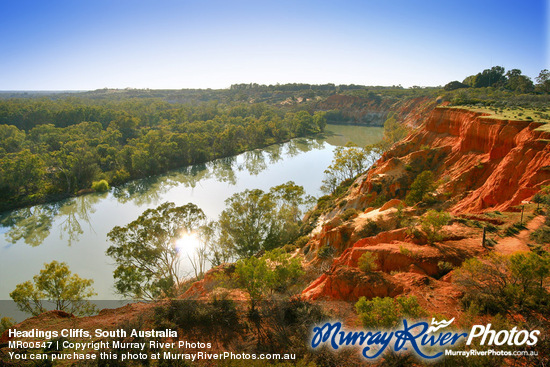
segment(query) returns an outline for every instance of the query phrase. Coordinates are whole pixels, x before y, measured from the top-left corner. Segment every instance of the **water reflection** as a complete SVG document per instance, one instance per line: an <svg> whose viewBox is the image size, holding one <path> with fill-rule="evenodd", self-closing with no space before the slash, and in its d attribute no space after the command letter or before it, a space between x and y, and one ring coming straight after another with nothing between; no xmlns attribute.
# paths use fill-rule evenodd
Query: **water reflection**
<svg viewBox="0 0 550 367"><path fill-rule="evenodd" d="M56 215L60 217L61 222L59 225L59 239L63 241L64 239L64 235L66 235L66 241L69 246L78 241L80 237L84 232L82 226L86 224L89 228L89 231L95 233L90 219L90 215L96 212L94 205L107 197L108 193L95 193L89 195L81 196L71 199L61 207Z"/></svg>
<svg viewBox="0 0 550 367"><path fill-rule="evenodd" d="M100 194L94 193L69 199L54 203L34 206L30 208L24 208L3 214L0 218L0 225L8 229L5 233L5 237L10 246L22 239L25 244L35 247L41 244L49 235L55 220L59 218L59 226L60 240L65 240L70 247L83 233L82 225L88 225L91 232L94 232L90 220L90 214L95 212L94 205L103 199L107 197L106 193Z"/></svg>
<svg viewBox="0 0 550 367"><path fill-rule="evenodd" d="M211 162L211 168L213 176L217 178L218 181L228 183L232 185L236 185L237 181L237 177L233 168L233 165L236 164L236 157L227 157Z"/></svg>
<svg viewBox="0 0 550 367"><path fill-rule="evenodd" d="M265 151L270 164L274 164L282 160L283 149L283 145L275 145L268 147Z"/></svg>
<svg viewBox="0 0 550 367"><path fill-rule="evenodd" d="M314 150L320 150L325 148L325 141L332 136L341 136L341 134L328 132L326 134L315 139L298 138L283 144L273 145L266 148L246 152L237 156L224 158L203 164L194 165L175 170L161 176L151 177L132 181L120 187L112 188L111 195L121 204L132 203L138 207L158 205L164 195L172 188L181 186L189 188L196 188L203 180L212 179L229 184L233 186L238 184L238 172L246 172L250 175L256 176L267 169L271 165L281 161L285 157L293 157ZM107 198L108 194L93 193L54 203L25 208L5 213L0 216L0 224L9 247L22 239L25 244L35 247L40 245L52 232L52 227L57 220L60 240L70 246L78 242L80 238L86 231L84 226L88 226L89 232L95 232L90 217L95 211L95 205Z"/></svg>
<svg viewBox="0 0 550 367"><path fill-rule="evenodd" d="M158 204L162 196L171 189L177 186L181 186L189 188L194 188L204 180L213 179L233 185L237 185L237 172L246 172L250 175L256 176L267 169L269 165L279 162L286 156L291 157L313 150L323 149L325 145L322 139L295 139L284 144L270 146L262 150L256 150L245 152L237 156L223 158L210 162L184 167L170 172L165 175L136 180L112 190L113 196L121 203L133 202L137 206Z"/></svg>
<svg viewBox="0 0 550 367"><path fill-rule="evenodd" d="M239 171L247 171L251 175L257 176L260 172L264 171L267 167L266 158L263 151L259 150L250 151L246 152L242 155L245 161L237 166Z"/></svg>
<svg viewBox="0 0 550 367"><path fill-rule="evenodd" d="M119 203L124 204L130 202L134 202L138 205L150 204L157 201L162 195L162 188L160 184L161 178L159 177L149 177L142 179L136 180L129 182L122 186L116 187L112 189L112 193Z"/></svg>
<svg viewBox="0 0 550 367"><path fill-rule="evenodd" d="M35 207L19 209L5 214L0 218L0 226L10 228L5 233L5 237L8 243L7 247L22 239L27 244L34 247L40 245L49 234L52 226L53 220L58 211L59 207L58 203L53 204L34 206Z"/></svg>

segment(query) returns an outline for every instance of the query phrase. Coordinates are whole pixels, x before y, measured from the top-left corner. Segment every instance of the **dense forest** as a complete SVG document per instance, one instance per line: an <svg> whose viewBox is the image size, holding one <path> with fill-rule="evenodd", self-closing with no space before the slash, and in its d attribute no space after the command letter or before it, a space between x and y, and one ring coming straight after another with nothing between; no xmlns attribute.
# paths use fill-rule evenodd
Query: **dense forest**
<svg viewBox="0 0 550 367"><path fill-rule="evenodd" d="M129 99L106 103L72 97L65 99L11 99L0 102L0 175L1 209L74 194L93 187L105 189L107 185L97 185L102 179L113 186L135 178L158 174L174 168L203 162L284 141L294 137L317 133L323 130L325 121L322 113L311 114L305 110L294 112L284 111L262 103L250 104L220 105L215 101L194 105L173 104L156 99Z"/></svg>

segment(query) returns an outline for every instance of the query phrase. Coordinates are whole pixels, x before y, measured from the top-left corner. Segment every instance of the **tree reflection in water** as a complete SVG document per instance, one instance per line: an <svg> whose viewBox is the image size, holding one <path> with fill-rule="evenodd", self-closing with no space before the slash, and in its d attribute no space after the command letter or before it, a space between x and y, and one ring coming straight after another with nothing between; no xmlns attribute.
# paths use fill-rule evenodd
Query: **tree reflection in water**
<svg viewBox="0 0 550 367"><path fill-rule="evenodd" d="M53 220L59 208L59 203L44 205L39 205L29 208L20 209L4 214L0 219L0 224L4 227L9 228L5 235L7 242L13 244L22 239L27 244L34 247L40 245L49 234Z"/></svg>
<svg viewBox="0 0 550 367"><path fill-rule="evenodd" d="M258 149L243 153L238 156L222 158L211 162L189 166L158 176L135 180L111 190L112 195L120 204L132 203L137 206L145 206L158 205L164 194L172 188L179 186L194 188L204 180L213 178L221 182L225 182L231 185L237 185L237 171L244 171L255 176L267 169L269 165L277 163L285 157L292 157L316 149L322 149L324 145L324 139L314 139L298 138L284 144L272 145L262 150ZM84 232L83 225L89 226L90 232L94 232L90 217L95 211L95 204L108 197L109 193L92 193L54 203L34 206L5 213L0 217L0 226L8 229L4 234L7 242L11 245L21 240L33 247L38 246L49 236L55 219L59 221L59 238L70 246L78 241Z"/></svg>
<svg viewBox="0 0 550 367"><path fill-rule="evenodd" d="M94 193L69 199L54 203L34 206L30 208L24 208L7 213L0 218L0 224L8 229L5 233L5 238L10 244L14 244L22 239L27 244L33 247L40 245L50 234L50 231L55 220L60 220L59 228L61 241L66 234L67 238L67 244L70 246L79 239L83 232L82 225L87 224L92 232L93 230L90 220L90 214L95 212L94 204L107 197L107 193Z"/></svg>
<svg viewBox="0 0 550 367"><path fill-rule="evenodd" d="M74 242L78 242L79 238L84 232L82 228L82 223L89 225L89 231L95 233L89 216L95 212L94 204L107 197L108 193L95 193L74 198L60 208L57 215L63 220L59 226L59 239L63 240L65 233L67 236L67 243L70 247Z"/></svg>

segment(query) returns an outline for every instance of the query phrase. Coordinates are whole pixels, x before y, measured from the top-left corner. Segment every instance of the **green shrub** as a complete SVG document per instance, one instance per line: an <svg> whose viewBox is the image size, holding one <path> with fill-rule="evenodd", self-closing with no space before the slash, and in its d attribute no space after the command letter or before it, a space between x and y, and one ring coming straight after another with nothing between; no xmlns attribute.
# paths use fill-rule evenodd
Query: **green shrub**
<svg viewBox="0 0 550 367"><path fill-rule="evenodd" d="M94 191L99 192L105 192L109 190L109 185L107 181L103 179L103 180L98 181L94 181L91 186Z"/></svg>
<svg viewBox="0 0 550 367"><path fill-rule="evenodd" d="M463 304L467 308L474 304L480 308L481 312L493 314L504 313L524 312L533 310L544 313L549 311L550 295L545 286L550 278L550 257L547 253L543 256L532 252L528 253L517 253L511 256L498 255L494 253L483 259L473 258L466 260L461 268L457 270L453 278L456 284L464 291Z"/></svg>
<svg viewBox="0 0 550 367"><path fill-rule="evenodd" d="M395 328L403 318L418 318L424 316L426 313L418 303L416 297L412 296L399 296L394 299L390 297L386 297L382 298L376 297L369 301L365 297L361 297L355 305L355 308L360 317L365 328Z"/></svg>
<svg viewBox="0 0 550 367"><path fill-rule="evenodd" d="M176 327L184 330L197 329L212 331L238 330L241 327L235 302L226 298L216 298L211 301L185 300L170 300L167 306L163 305L159 306L154 309L154 315L153 319L156 326L160 328L171 328Z"/></svg>
<svg viewBox="0 0 550 367"><path fill-rule="evenodd" d="M0 320L0 335L6 330L13 326L15 324L15 320L11 318L7 317L2 317Z"/></svg>
<svg viewBox="0 0 550 367"><path fill-rule="evenodd" d="M264 298L268 293L272 293L276 291L283 291L296 282L299 277L303 274L300 258L291 256L280 249L275 249L265 253L262 257L258 258L253 256L249 258L239 260L236 264L235 273L238 277L238 286L250 295L250 310L254 312L256 304Z"/></svg>
<svg viewBox="0 0 550 367"><path fill-rule="evenodd" d="M329 208L333 206L334 204L334 200L331 195L324 195L317 199L317 208L322 210L323 209Z"/></svg>
<svg viewBox="0 0 550 367"><path fill-rule="evenodd" d="M376 297L371 300L367 300L365 297L361 297L355 305L356 310L360 317L363 325L366 328L373 328L377 327L392 328L396 326L401 318L393 299L389 297L380 298Z"/></svg>
<svg viewBox="0 0 550 367"><path fill-rule="evenodd" d="M112 176L111 180L110 180L114 185L121 184L127 181L131 178L130 173L129 173L124 169L120 169L115 172Z"/></svg>
<svg viewBox="0 0 550 367"><path fill-rule="evenodd" d="M380 227L376 222L371 219L367 219L367 221L366 222L358 232L359 236L363 238L374 236L381 232L382 230Z"/></svg>
<svg viewBox="0 0 550 367"><path fill-rule="evenodd" d="M429 243L432 244L437 241L441 240L443 237L441 230L449 221L451 218L449 214L445 212L440 212L433 210L429 210L426 214L421 220L421 227L423 231L426 235Z"/></svg>
<svg viewBox="0 0 550 367"><path fill-rule="evenodd" d="M405 217L404 206L401 202L396 208L397 209L395 213L396 227L397 228L401 228L407 224L407 221Z"/></svg>
<svg viewBox="0 0 550 367"><path fill-rule="evenodd" d="M377 266L376 262L377 256L371 252L366 252L362 254L358 260L358 266L360 270L366 273L372 272L372 271L376 270Z"/></svg>
<svg viewBox="0 0 550 367"><path fill-rule="evenodd" d="M342 221L346 221L352 218L357 216L357 210L353 208L349 208L344 211L344 212L340 217Z"/></svg>
<svg viewBox="0 0 550 367"><path fill-rule="evenodd" d="M395 298L395 300L400 310L401 315L405 317L409 317L415 319L419 318L426 315L426 311L420 306L415 296L399 296Z"/></svg>
<svg viewBox="0 0 550 367"><path fill-rule="evenodd" d="M488 232L493 233L494 233L498 231L498 227L490 223L487 223L485 227Z"/></svg>
<svg viewBox="0 0 550 367"><path fill-rule="evenodd" d="M294 243L297 246L295 247L301 248L307 244L309 240L309 236L302 236L298 238Z"/></svg>
<svg viewBox="0 0 550 367"><path fill-rule="evenodd" d="M295 244L294 244L288 243L290 244L286 244L280 248L284 251L283 252L287 253L292 252L298 248Z"/></svg>
<svg viewBox="0 0 550 367"><path fill-rule="evenodd" d="M311 216L310 219L311 222L309 223L304 223L300 229L300 234L301 234L307 237L306 235L312 232L315 227L310 223L314 223L315 222L311 221Z"/></svg>
<svg viewBox="0 0 550 367"><path fill-rule="evenodd" d="M377 195L376 198L371 204L373 207L378 208L385 204L389 199L388 199L387 195L383 194L379 194L381 195Z"/></svg>
<svg viewBox="0 0 550 367"><path fill-rule="evenodd" d="M350 240L352 232L353 231L349 228L348 228L342 227L339 232L340 234L342 243L346 243Z"/></svg>
<svg viewBox="0 0 550 367"><path fill-rule="evenodd" d="M539 244L546 244L550 243L550 227L545 225L544 225L539 228L530 234L530 239L534 241Z"/></svg>
<svg viewBox="0 0 550 367"><path fill-rule="evenodd" d="M418 175L413 182L410 187L410 189L406 196L405 201L407 205L411 206L421 201L425 200L427 195L435 189L435 185L432 171L424 171Z"/></svg>
<svg viewBox="0 0 550 367"><path fill-rule="evenodd" d="M515 223L505 228L504 232L505 236L512 236L516 235L522 230L526 228L522 223L518 222Z"/></svg>
<svg viewBox="0 0 550 367"><path fill-rule="evenodd" d="M322 259L326 259L331 257L334 255L335 251L335 249L331 246L327 245L323 245L318 251L317 256Z"/></svg>
<svg viewBox="0 0 550 367"><path fill-rule="evenodd" d="M404 255L408 257L413 257L413 254L411 250L409 249L408 249L402 245L399 248L399 252Z"/></svg>

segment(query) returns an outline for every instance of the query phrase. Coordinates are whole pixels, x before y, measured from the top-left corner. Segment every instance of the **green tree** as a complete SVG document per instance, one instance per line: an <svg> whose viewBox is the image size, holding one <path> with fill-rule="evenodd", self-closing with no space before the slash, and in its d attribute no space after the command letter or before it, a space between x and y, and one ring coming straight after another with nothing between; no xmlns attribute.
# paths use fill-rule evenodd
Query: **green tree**
<svg viewBox="0 0 550 367"><path fill-rule="evenodd" d="M307 111L300 111L294 115L294 120L293 122L296 128L296 131L298 135L302 136L317 133L321 130L317 120L315 120L313 116Z"/></svg>
<svg viewBox="0 0 550 367"><path fill-rule="evenodd" d="M506 74L508 80L506 84L506 88L515 91L522 93L531 93L534 89L534 85L531 79L526 76L521 74L521 70L517 69L510 69Z"/></svg>
<svg viewBox="0 0 550 367"><path fill-rule="evenodd" d="M324 171L325 177L322 182L321 190L326 193L332 193L343 181L352 179L363 172L379 157L378 150L374 147L370 146L365 148L365 149L358 147L352 143L348 143L345 147L337 147L335 150L333 159L331 165Z"/></svg>
<svg viewBox="0 0 550 367"><path fill-rule="evenodd" d="M97 295L91 286L94 280L81 278L76 274L72 273L66 263L60 263L53 260L50 264L45 264L44 269L40 270L40 274L33 276L33 282L27 281L17 285L14 291L10 292L10 296L14 301L20 310L36 316L48 310L43 303L44 299L55 304L55 309L78 315L88 315L95 312L97 308L85 299Z"/></svg>
<svg viewBox="0 0 550 367"><path fill-rule="evenodd" d="M116 291L124 296L136 299L154 299L164 296L174 296L178 285L182 277L180 270L180 256L175 242L184 235L188 235L198 230L206 218L202 210L192 203L177 207L172 203L164 203L156 208L146 210L135 220L123 227L116 226L107 235L109 240L115 244L107 249L106 253L113 258L118 266L114 272L115 284Z"/></svg>
<svg viewBox="0 0 550 367"><path fill-rule="evenodd" d="M433 173L430 171L424 171L418 175L413 182L410 187L410 189L406 196L405 201L407 205L411 206L419 202L427 199L426 195L430 193L435 189L435 185L433 177Z"/></svg>
<svg viewBox="0 0 550 367"><path fill-rule="evenodd" d="M544 204L546 200L545 196L540 192L537 192L533 197L531 201L537 204L537 213L540 209L540 204Z"/></svg>
<svg viewBox="0 0 550 367"><path fill-rule="evenodd" d="M365 328L395 328L403 318L420 318L426 314L425 310L419 305L415 296L399 296L395 298L387 297L382 298L376 297L369 301L365 297L361 297L355 305L355 308L360 317Z"/></svg>
<svg viewBox="0 0 550 367"><path fill-rule="evenodd" d="M543 69L535 79L537 83L536 87L537 91L544 93L550 93L550 71L547 69Z"/></svg>
<svg viewBox="0 0 550 367"><path fill-rule="evenodd" d="M25 132L19 130L16 126L8 125L4 125L0 124L0 152L13 153L20 151L24 143L25 139Z"/></svg>
<svg viewBox="0 0 550 367"><path fill-rule="evenodd" d="M233 195L225 201L226 205L226 209L221 213L218 221L220 226L222 247L239 258L251 256L261 249L268 249L272 248L271 240L273 240L275 203L270 195L258 189L253 189L238 193Z"/></svg>
<svg viewBox="0 0 550 367"><path fill-rule="evenodd" d="M0 335L2 335L4 331L10 328L15 324L15 320L13 318L5 317L1 317L0 322Z"/></svg>
<svg viewBox="0 0 550 367"><path fill-rule="evenodd" d="M97 163L98 160L94 150L92 150L84 140L77 140L66 144L60 151L57 151L52 154L53 161L58 177L58 184L61 188L65 184L67 193L74 193L81 189L85 189L90 188L93 181L99 173L99 166Z"/></svg>
<svg viewBox="0 0 550 367"><path fill-rule="evenodd" d="M451 81L445 85L443 89L446 91L450 91L458 89L467 88L469 87L469 85L458 81Z"/></svg>
<svg viewBox="0 0 550 367"><path fill-rule="evenodd" d="M45 166L43 161L39 155L31 153L27 148L19 152L6 154L0 161L0 188L2 192L0 196L19 195L25 195L42 190L44 190L43 178L45 174Z"/></svg>
<svg viewBox="0 0 550 367"><path fill-rule="evenodd" d="M140 122L139 118L132 116L125 112L119 116L114 120L111 123L109 127L114 130L120 131L121 135L122 142L125 142L137 136L137 128Z"/></svg>
<svg viewBox="0 0 550 367"><path fill-rule="evenodd" d="M505 68L501 66L495 66L490 69L486 69L479 73L474 76L470 76L463 81L464 84L467 84L475 88L488 87L499 87L504 86L507 80L505 74Z"/></svg>
<svg viewBox="0 0 550 367"><path fill-rule="evenodd" d="M275 213L275 221L274 234L276 243L275 246L283 245L292 242L299 237L299 229L301 225L301 219L308 208L314 204L315 200L312 196L306 195L305 189L301 186L297 185L292 181L270 188L269 194L275 203L276 212Z"/></svg>
<svg viewBox="0 0 550 367"><path fill-rule="evenodd" d="M284 184L271 188L268 193L258 189L250 190L235 194L226 200L226 208L221 214L218 222L220 227L220 247L235 257L240 258L249 257L261 250L270 250L290 242L298 237L299 221L306 206L311 202L311 198L307 197L303 188L291 181Z"/></svg>
<svg viewBox="0 0 550 367"><path fill-rule="evenodd" d="M317 125L320 131L323 132L325 129L327 123L327 119L326 112L322 111L318 111L314 113L313 117L314 121Z"/></svg>
<svg viewBox="0 0 550 367"><path fill-rule="evenodd" d="M382 141L379 143L377 145L382 152L386 151L390 148L397 142L405 138L409 134L411 129L407 127L404 123L400 123L394 113L390 113L386 119L384 123L384 132Z"/></svg>
<svg viewBox="0 0 550 367"><path fill-rule="evenodd" d="M421 220L421 227L423 231L426 235L428 239L429 244L432 244L437 241L442 240L443 236L441 232L442 228L448 223L451 217L447 212L439 212L435 210L429 210Z"/></svg>
<svg viewBox="0 0 550 367"><path fill-rule="evenodd" d="M261 257L251 257L237 261L235 272L238 277L238 285L249 293L251 305L251 309L254 310L257 303L263 299L268 293L272 293L277 290L283 291L297 280L303 273L299 257L292 257L281 249L276 249L266 253Z"/></svg>
<svg viewBox="0 0 550 367"><path fill-rule="evenodd" d="M550 283L550 257L547 252L543 255L539 255L533 252L528 253L519 253L515 254L510 257L510 271L513 285L517 294L516 298L520 305L528 304L536 308L536 304L545 299L549 300L547 287Z"/></svg>

